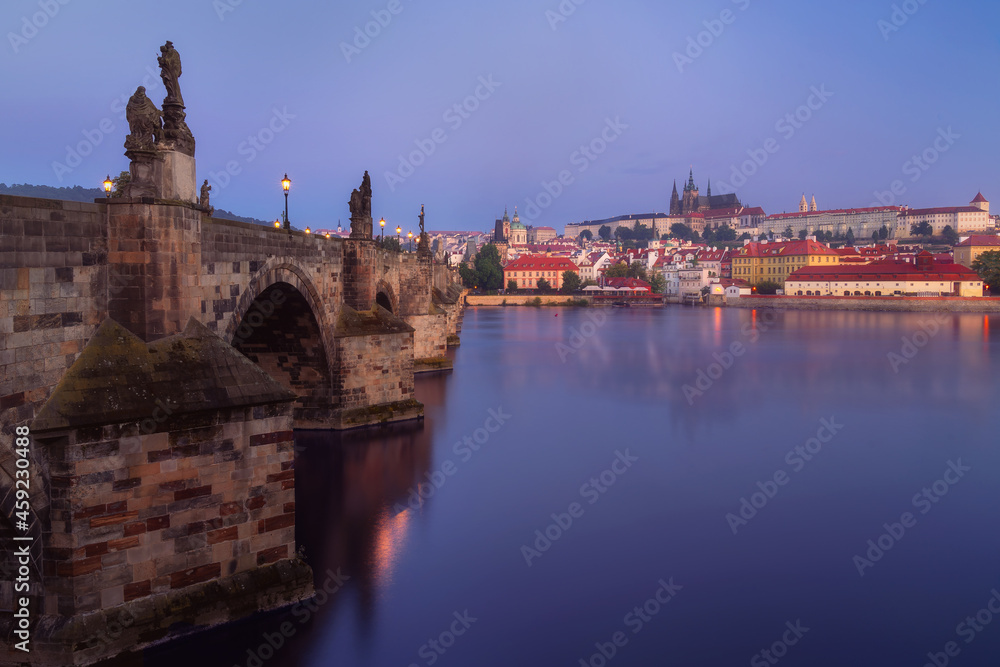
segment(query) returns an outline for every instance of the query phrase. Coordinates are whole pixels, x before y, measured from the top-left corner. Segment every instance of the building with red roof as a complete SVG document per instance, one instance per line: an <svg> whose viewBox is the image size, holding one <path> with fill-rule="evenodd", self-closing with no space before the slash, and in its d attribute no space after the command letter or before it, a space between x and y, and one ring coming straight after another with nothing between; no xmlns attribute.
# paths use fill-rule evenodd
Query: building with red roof
<svg viewBox="0 0 1000 667"><path fill-rule="evenodd" d="M798 240L777 243L759 242L748 242L742 247L731 252L732 258L731 278L746 281L753 285L768 281L782 285L790 274L800 268L808 266L835 266L840 264L840 257L837 252L825 245L812 240Z"/></svg>
<svg viewBox="0 0 1000 667"><path fill-rule="evenodd" d="M1000 251L1000 237L992 235L972 235L954 246L954 259L955 263L971 268L972 264L982 253L992 251Z"/></svg>
<svg viewBox="0 0 1000 667"><path fill-rule="evenodd" d="M880 260L865 265L855 266L834 265L830 266L807 266L794 271L785 281L785 295L810 296L950 296L983 297L983 281L974 271L958 264L939 262L928 251L923 251L911 262L890 259Z"/></svg>
<svg viewBox="0 0 1000 667"><path fill-rule="evenodd" d="M994 227L989 215L989 203L983 198L982 202L974 200L969 206L914 209L905 209L898 215L897 238L904 238L911 235L913 227L925 222L931 225L934 235L941 235L946 227L950 227L957 232L975 232L980 233L991 231ZM980 193L977 199L982 198Z"/></svg>
<svg viewBox="0 0 1000 667"><path fill-rule="evenodd" d="M553 289L561 289L564 271L571 271L579 276L579 268L567 257L553 257L538 255L523 255L504 266L504 286L508 284L510 280L516 280L519 289L536 289L539 279L545 279Z"/></svg>

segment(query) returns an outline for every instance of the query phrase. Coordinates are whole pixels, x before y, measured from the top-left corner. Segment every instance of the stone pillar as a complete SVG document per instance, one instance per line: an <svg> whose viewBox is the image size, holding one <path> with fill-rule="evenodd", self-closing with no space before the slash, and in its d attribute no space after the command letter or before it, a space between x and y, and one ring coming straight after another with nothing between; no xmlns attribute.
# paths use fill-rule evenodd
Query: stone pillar
<svg viewBox="0 0 1000 667"><path fill-rule="evenodd" d="M344 305L359 311L371 310L375 301L376 286L375 267L376 244L372 238L365 239L355 238L353 229L355 224L352 219L352 233L351 238L345 240L343 246L343 273L342 280Z"/></svg>
<svg viewBox="0 0 1000 667"><path fill-rule="evenodd" d="M149 342L181 331L190 317L200 315L201 301L197 288L200 284L201 262L201 212L192 204L145 203L136 199L111 199L108 204L108 264L110 273L123 277L124 286L108 291L108 314L134 334Z"/></svg>

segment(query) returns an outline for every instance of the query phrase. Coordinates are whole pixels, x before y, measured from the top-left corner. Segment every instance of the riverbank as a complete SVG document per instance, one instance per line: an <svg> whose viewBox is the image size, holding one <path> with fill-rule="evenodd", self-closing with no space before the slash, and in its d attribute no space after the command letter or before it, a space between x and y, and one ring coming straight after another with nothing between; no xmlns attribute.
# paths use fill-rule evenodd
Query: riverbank
<svg viewBox="0 0 1000 667"><path fill-rule="evenodd" d="M515 295L466 295L465 300L466 306L534 306L538 305L547 306L555 305L564 306L593 306L593 298L584 296L550 295Z"/></svg>
<svg viewBox="0 0 1000 667"><path fill-rule="evenodd" d="M940 312L963 313L1000 313L1000 299L986 298L951 297L808 297L785 296L754 296L735 299L726 299L722 305L733 307L754 309L763 308L772 308L806 310L845 310L883 312Z"/></svg>

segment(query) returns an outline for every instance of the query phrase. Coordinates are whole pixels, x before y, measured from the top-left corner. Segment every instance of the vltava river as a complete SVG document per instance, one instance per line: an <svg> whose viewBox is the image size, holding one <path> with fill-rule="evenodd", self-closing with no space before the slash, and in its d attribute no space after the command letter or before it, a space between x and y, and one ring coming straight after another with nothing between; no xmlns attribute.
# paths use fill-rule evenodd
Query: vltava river
<svg viewBox="0 0 1000 667"><path fill-rule="evenodd" d="M659 310L469 309L452 374L417 378L418 397L427 407L423 424L342 435L297 433L296 502L298 537L320 585L335 591L317 605L260 617L146 653L146 665L412 666L623 666L806 665L810 666L995 665L1000 657L1000 417L997 375L1000 359L1000 318L993 316L670 308ZM284 622L292 638L275 635Z"/></svg>

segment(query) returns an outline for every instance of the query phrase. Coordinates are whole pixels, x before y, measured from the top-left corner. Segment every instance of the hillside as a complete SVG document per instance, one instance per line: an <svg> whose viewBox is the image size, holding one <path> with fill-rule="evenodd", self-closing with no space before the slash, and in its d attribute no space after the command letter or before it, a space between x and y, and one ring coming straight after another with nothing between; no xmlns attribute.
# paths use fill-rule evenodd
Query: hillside
<svg viewBox="0 0 1000 667"><path fill-rule="evenodd" d="M84 188L78 185L71 187L57 187L41 185L21 184L15 184L7 185L0 182L0 195L6 195L91 203L96 199L103 198L104 194L103 190L98 188ZM273 223L251 217L240 216L222 209L216 208L212 217L268 226Z"/></svg>

